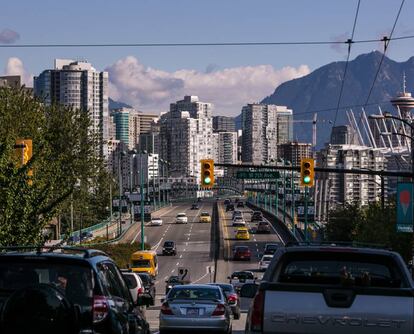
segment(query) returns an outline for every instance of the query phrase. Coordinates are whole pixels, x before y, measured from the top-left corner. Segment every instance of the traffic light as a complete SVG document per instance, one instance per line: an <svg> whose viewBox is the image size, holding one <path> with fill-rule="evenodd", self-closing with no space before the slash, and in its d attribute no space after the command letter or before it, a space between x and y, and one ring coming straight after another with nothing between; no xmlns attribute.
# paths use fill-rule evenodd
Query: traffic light
<svg viewBox="0 0 414 334"><path fill-rule="evenodd" d="M215 178L214 177L214 160L212 159L202 159L201 162L201 186L205 188L211 189L214 185Z"/></svg>
<svg viewBox="0 0 414 334"><path fill-rule="evenodd" d="M314 185L314 176L315 178L314 169L314 159L310 158L302 158L300 163L301 167L300 174L300 185L303 186L313 187Z"/></svg>

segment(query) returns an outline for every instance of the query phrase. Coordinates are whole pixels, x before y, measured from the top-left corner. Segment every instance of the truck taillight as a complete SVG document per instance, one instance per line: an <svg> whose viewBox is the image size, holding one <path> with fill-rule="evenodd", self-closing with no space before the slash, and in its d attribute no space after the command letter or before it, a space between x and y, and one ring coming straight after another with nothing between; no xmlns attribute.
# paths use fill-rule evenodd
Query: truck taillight
<svg viewBox="0 0 414 334"><path fill-rule="evenodd" d="M220 316L225 314L225 306L221 304L218 304L212 314L212 316Z"/></svg>
<svg viewBox="0 0 414 334"><path fill-rule="evenodd" d="M254 331L262 331L263 324L264 310L264 291L259 290L255 297L254 297L252 310L251 317L251 330Z"/></svg>
<svg viewBox="0 0 414 334"><path fill-rule="evenodd" d="M93 301L93 322L96 323L101 321L105 319L108 314L109 308L109 304L107 298L104 296L95 295Z"/></svg>
<svg viewBox="0 0 414 334"><path fill-rule="evenodd" d="M161 307L161 313L165 315L173 315L173 313L167 302L164 302Z"/></svg>

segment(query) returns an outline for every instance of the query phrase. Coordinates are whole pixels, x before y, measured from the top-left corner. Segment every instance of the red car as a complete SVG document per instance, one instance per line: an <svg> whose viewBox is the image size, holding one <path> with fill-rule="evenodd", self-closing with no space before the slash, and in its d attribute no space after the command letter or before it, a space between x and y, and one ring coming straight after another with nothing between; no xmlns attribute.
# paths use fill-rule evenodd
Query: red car
<svg viewBox="0 0 414 334"><path fill-rule="evenodd" d="M248 246L237 246L234 248L233 255L233 260L245 260L250 261L251 257L251 252Z"/></svg>

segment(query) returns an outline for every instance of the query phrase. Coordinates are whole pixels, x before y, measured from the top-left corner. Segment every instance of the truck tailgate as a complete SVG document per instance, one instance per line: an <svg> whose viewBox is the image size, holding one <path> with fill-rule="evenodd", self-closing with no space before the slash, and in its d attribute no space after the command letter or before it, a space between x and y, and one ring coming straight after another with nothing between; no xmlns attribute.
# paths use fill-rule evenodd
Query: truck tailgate
<svg viewBox="0 0 414 334"><path fill-rule="evenodd" d="M302 289L297 286L293 289L282 284L273 283L268 285L265 291L263 327L263 333L332 333L345 334L373 333L377 334L388 333L414 333L413 325L414 305L413 293L411 289L391 291L386 289L365 294L349 289L322 289L318 287L313 288L308 286ZM346 301L347 298L352 300Z"/></svg>

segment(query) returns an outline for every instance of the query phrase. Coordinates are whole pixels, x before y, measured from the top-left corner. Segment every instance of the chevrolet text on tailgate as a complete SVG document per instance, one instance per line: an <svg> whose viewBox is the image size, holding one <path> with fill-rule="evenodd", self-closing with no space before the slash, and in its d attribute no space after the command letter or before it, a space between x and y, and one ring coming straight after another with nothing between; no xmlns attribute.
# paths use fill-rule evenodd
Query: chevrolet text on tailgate
<svg viewBox="0 0 414 334"><path fill-rule="evenodd" d="M414 288L410 273L399 254L391 251L370 248L339 247L334 245L324 246L306 246L297 245L289 247L280 247L276 253L266 272L260 285L250 283L243 286L240 293L241 297L254 298L247 317L246 326L246 333L284 333L313 333L331 333L346 334L373 333L377 334L388 333L414 333Z"/></svg>

